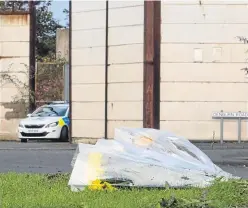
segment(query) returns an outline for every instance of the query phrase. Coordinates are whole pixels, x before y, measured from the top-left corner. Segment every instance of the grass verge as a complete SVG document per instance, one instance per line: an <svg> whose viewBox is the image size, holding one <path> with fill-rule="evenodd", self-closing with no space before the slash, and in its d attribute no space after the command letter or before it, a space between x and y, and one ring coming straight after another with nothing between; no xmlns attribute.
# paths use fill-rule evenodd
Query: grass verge
<svg viewBox="0 0 248 208"><path fill-rule="evenodd" d="M31 174L25 174L9 173L7 174L0 174L0 207L3 208L165 208L169 207L178 208L185 208L189 207L194 208L208 208L212 207L217 208L239 208L248 207L248 181L243 180L224 182L220 182L216 181L214 185L205 189L189 188L191 189L166 189L162 190L154 189L150 190L144 189L120 189L112 192L100 191L92 191L88 190L81 192L71 192L69 187L67 185L69 179L69 175L53 175Z"/></svg>

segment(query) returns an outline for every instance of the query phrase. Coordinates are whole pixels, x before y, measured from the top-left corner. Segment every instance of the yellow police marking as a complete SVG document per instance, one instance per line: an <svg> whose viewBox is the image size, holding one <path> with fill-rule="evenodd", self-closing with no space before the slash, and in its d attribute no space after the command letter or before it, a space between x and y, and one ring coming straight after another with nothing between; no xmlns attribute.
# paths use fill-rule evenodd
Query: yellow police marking
<svg viewBox="0 0 248 208"><path fill-rule="evenodd" d="M65 123L63 119L61 118L60 117L58 125L61 127L65 125Z"/></svg>

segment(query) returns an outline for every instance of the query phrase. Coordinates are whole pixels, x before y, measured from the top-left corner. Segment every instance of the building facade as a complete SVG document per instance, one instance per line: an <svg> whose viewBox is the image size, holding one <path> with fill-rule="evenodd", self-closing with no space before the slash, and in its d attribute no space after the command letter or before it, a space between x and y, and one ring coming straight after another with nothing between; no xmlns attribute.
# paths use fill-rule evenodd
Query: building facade
<svg viewBox="0 0 248 208"><path fill-rule="evenodd" d="M159 128L170 131L193 140L218 140L220 136L220 121L212 119L212 112L217 111L242 111L247 112L248 87L246 74L241 69L246 67L247 45L240 41L238 37L248 37L248 1L215 0L211 1L187 0L167 0L153 3L153 9L148 9L149 3L141 1L91 1L71 1L71 78L72 138L99 138L104 137L113 138L114 128L123 126L134 127L143 127L146 119L146 113L150 115L156 114L154 107L159 109L155 120L159 120ZM224 140L237 140L237 121L229 120L224 122ZM241 136L244 141L248 138L247 122L243 120L241 127ZM159 80L153 77L153 86L146 85L151 76L159 76ZM160 96L149 97L157 92ZM149 65L153 71L150 75ZM149 113L149 109L155 112Z"/></svg>
<svg viewBox="0 0 248 208"><path fill-rule="evenodd" d="M19 119L25 116L26 112L25 111L26 107L20 99L27 99L21 95L26 94L25 89L21 89L24 85L28 85L29 75L29 53L30 21L30 17L28 13L17 14L5 12L0 13L0 139L8 140L17 138L17 128L19 124ZM28 91L28 87L26 90Z"/></svg>

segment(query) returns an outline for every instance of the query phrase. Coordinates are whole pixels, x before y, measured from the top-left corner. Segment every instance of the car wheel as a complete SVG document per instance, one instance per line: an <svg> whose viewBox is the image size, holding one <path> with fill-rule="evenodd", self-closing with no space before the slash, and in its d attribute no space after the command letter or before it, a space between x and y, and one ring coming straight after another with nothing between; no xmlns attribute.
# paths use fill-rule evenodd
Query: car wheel
<svg viewBox="0 0 248 208"><path fill-rule="evenodd" d="M21 139L21 143L27 143L27 139Z"/></svg>
<svg viewBox="0 0 248 208"><path fill-rule="evenodd" d="M60 141L64 142L68 142L69 140L68 128L65 126L64 126L61 131L60 137Z"/></svg>

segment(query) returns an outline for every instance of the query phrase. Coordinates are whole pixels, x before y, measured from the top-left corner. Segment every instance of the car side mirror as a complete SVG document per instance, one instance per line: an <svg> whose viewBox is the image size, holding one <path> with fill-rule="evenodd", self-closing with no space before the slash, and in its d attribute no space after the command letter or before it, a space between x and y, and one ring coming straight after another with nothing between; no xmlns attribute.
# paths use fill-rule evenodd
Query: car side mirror
<svg viewBox="0 0 248 208"><path fill-rule="evenodd" d="M31 117L31 114L27 114L27 117Z"/></svg>

